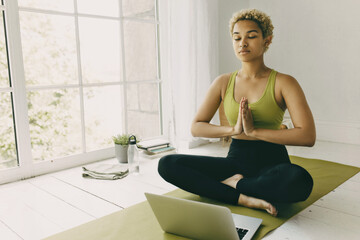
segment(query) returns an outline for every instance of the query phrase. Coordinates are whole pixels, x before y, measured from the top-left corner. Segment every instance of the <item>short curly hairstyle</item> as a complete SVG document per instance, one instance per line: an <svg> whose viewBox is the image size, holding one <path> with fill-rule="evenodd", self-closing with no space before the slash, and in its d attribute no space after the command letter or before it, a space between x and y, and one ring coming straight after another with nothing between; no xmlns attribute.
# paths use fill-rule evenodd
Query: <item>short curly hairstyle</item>
<svg viewBox="0 0 360 240"><path fill-rule="evenodd" d="M256 9L244 9L236 13L235 12L229 22L230 33L231 37L233 36L233 32L234 26L238 21L245 20L250 20L256 22L261 30L264 38L268 37L269 36L273 36L273 32L274 26L273 28L272 22L269 16L263 12L260 11Z"/></svg>

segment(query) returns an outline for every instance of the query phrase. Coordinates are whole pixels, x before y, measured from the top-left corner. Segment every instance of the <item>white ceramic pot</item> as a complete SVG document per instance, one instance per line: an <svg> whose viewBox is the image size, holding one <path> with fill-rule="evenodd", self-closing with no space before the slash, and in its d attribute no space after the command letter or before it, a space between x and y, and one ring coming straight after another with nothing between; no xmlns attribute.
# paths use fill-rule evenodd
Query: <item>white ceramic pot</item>
<svg viewBox="0 0 360 240"><path fill-rule="evenodd" d="M115 155L119 162L120 163L126 163L128 162L127 157L128 145L125 145L115 144Z"/></svg>

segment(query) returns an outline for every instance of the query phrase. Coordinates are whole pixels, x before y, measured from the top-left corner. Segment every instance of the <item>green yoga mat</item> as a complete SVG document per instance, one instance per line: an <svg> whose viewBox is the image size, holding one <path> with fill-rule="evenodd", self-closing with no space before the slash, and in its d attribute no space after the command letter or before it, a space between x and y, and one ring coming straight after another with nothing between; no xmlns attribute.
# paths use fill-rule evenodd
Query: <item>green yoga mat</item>
<svg viewBox="0 0 360 240"><path fill-rule="evenodd" d="M228 207L234 213L262 218L263 222L253 239L260 239L268 233L280 226L289 219L331 191L351 177L360 171L360 168L335 163L322 160L309 159L291 156L291 161L307 169L313 177L314 181L314 186L312 194L306 201L292 204L287 204L275 205L278 209L279 213L278 217L273 217L264 211L251 209L239 206L229 205L214 201L210 199L201 197L178 189L166 194L166 195L198 201L216 204ZM148 202L143 202L128 208L82 225L47 238L47 240L62 240L66 239L77 240L112 240L116 239L133 240L137 239L142 240L157 240L188 239L163 232L150 208Z"/></svg>

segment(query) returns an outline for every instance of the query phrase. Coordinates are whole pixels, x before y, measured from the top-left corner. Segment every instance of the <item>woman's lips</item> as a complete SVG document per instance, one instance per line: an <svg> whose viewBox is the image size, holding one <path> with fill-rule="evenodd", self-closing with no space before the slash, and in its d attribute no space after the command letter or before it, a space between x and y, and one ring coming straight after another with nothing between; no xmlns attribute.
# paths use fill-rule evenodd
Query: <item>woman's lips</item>
<svg viewBox="0 0 360 240"><path fill-rule="evenodd" d="M239 55L244 55L249 53L251 52L247 50L243 50L239 52L241 54Z"/></svg>

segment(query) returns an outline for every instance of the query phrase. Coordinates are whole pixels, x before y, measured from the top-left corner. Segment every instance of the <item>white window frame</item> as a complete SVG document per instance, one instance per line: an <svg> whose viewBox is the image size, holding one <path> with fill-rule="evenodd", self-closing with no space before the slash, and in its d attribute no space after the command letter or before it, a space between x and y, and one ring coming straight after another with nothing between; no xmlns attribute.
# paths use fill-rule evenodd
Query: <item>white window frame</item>
<svg viewBox="0 0 360 240"><path fill-rule="evenodd" d="M84 107L82 95L84 87L114 85L118 86L122 85L123 93L124 124L123 129L127 129L127 99L126 88L127 84L154 83L158 85L160 125L161 135L164 135L163 114L162 101L163 97L161 93L162 85L160 62L159 33L158 2L155 0L155 19L149 20L127 17L123 17L121 6L123 0L119 0L119 17L107 17L88 14L83 14L77 13L77 0L74 0L74 13L69 13L20 7L19 9L17 0L8 0L0 8L5 11L5 17L9 59L9 74L12 80L12 87L6 88L2 88L1 92L12 92L13 96L15 124L15 131L19 167L0 170L0 184L28 178L60 170L114 157L114 147L88 152L84 152L86 148L85 135L85 128L82 126L82 153L60 158L34 163L32 157L26 92L30 90L37 90L59 88L78 88L80 93L81 117L81 123L84 127ZM19 11L25 11L52 14L75 17L75 25L78 65L79 84L68 85L34 86L30 86L26 88L25 81L24 65L23 61L19 17ZM78 17L87 17L118 20L120 23L120 35L121 43L120 45L122 61L122 81L114 83L94 83L86 84L82 83L81 62L80 55ZM137 21L155 24L156 33L157 67L157 79L127 82L126 78L123 22L126 20Z"/></svg>

